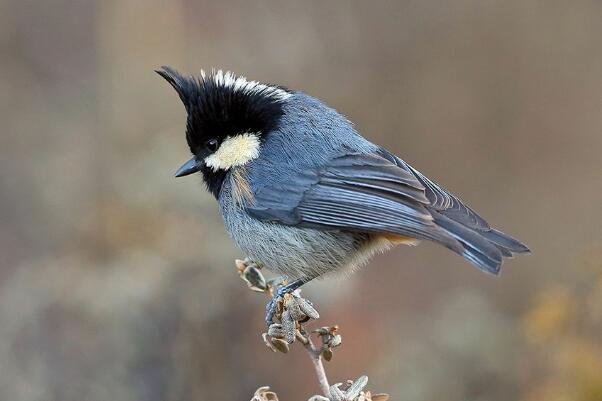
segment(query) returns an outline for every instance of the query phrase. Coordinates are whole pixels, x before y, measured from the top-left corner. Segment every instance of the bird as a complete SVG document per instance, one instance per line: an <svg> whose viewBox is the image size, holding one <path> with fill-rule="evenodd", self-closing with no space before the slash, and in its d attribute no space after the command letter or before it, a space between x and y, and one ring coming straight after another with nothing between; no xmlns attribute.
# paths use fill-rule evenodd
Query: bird
<svg viewBox="0 0 602 401"><path fill-rule="evenodd" d="M279 287L266 307L266 324L272 324L278 299L316 278L363 266L375 253L385 251L398 244L415 245L423 241L430 241L448 248L485 272L498 276L504 258L531 251L522 242L496 229L459 198L394 154L363 137L345 116L308 94L282 86L255 81L221 70L201 71L199 75L183 75L171 67L164 66L155 71L174 88L186 109L186 138L192 157L176 171L176 178L199 173L207 189L217 200L226 230L233 241L251 260L286 278L288 284Z"/></svg>

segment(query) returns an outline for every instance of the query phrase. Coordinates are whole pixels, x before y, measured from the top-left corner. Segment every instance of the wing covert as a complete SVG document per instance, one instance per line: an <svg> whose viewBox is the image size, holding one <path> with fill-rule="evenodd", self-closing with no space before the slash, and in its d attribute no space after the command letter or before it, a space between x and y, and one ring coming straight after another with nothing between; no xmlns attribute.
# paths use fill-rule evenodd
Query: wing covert
<svg viewBox="0 0 602 401"><path fill-rule="evenodd" d="M264 221L271 221L283 224L326 230L337 230L396 234L416 238L438 241L455 250L461 249L461 244L435 224L431 215L427 208L430 202L425 193L425 187L411 172L378 152L350 154L331 159L326 165L319 169L307 169L300 172L290 181L281 182L262 187L255 194L255 203L246 207L247 212L252 216Z"/></svg>

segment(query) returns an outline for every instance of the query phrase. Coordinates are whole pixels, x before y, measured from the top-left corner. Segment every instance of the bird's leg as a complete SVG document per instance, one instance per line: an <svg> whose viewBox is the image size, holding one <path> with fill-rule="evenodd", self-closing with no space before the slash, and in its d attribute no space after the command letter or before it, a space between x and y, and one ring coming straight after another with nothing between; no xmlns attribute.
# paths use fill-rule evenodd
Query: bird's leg
<svg viewBox="0 0 602 401"><path fill-rule="evenodd" d="M275 292L272 298L266 306L266 313L265 320L268 327L273 323L273 319L275 314L279 299L281 299L286 294L292 293L303 285L311 280L310 278L300 278L286 285L278 287Z"/></svg>

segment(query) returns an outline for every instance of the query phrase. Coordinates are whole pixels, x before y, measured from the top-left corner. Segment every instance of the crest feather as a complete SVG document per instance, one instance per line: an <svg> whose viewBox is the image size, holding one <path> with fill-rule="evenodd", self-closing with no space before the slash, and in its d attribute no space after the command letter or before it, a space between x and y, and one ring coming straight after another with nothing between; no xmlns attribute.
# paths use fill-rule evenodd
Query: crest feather
<svg viewBox="0 0 602 401"><path fill-rule="evenodd" d="M165 79L176 91L185 106L188 102L188 95L190 92L190 79L183 76L178 72L174 69L168 66L163 66L159 69L155 70L155 72Z"/></svg>

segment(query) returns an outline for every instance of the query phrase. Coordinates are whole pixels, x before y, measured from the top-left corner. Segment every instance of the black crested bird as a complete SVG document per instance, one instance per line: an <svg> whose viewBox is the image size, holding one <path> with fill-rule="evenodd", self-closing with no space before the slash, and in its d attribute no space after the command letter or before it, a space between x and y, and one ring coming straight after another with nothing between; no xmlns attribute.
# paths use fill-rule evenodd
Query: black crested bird
<svg viewBox="0 0 602 401"><path fill-rule="evenodd" d="M416 244L421 240L429 240L442 245L460 255L485 272L498 275L504 257L512 257L514 253L526 253L530 250L519 241L489 226L487 222L458 198L396 156L362 137L345 117L311 96L282 87L247 80L243 77L219 71L186 78L168 66L156 71L175 88L187 111L186 137L193 157L176 172L177 178L200 171L208 189L216 197L228 232L237 245L253 260L291 280L290 284L280 287L268 306L266 321L271 324L276 299L317 277L346 268L362 265L377 251L383 251L396 244Z"/></svg>

